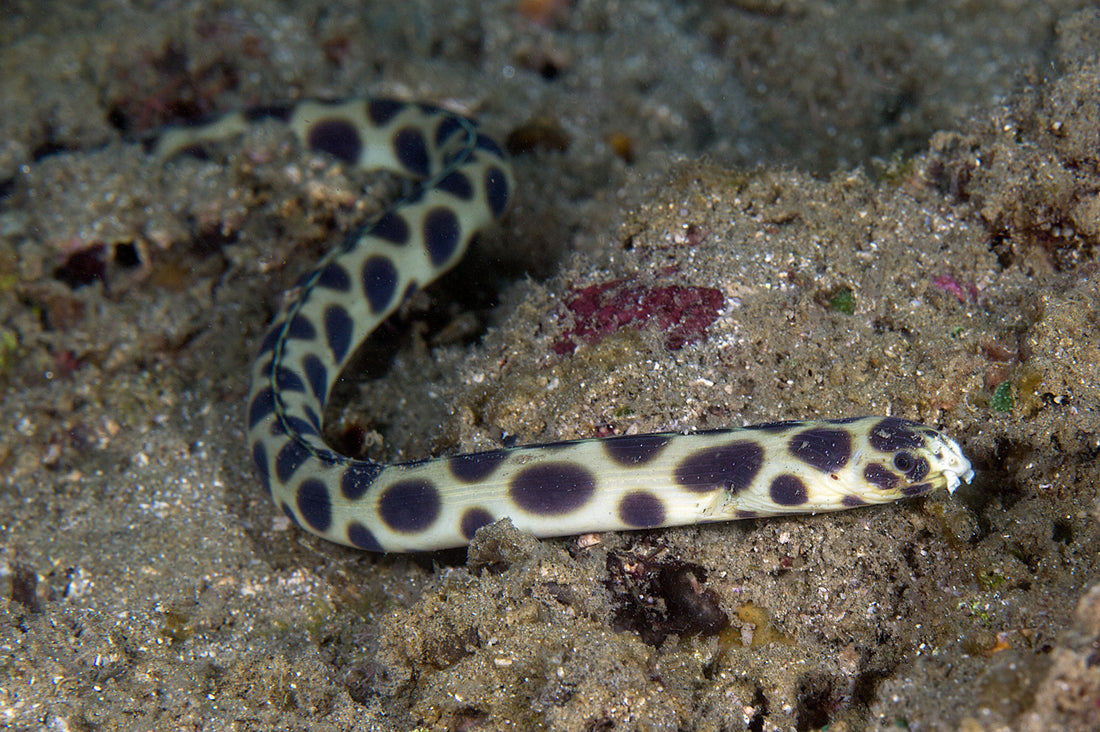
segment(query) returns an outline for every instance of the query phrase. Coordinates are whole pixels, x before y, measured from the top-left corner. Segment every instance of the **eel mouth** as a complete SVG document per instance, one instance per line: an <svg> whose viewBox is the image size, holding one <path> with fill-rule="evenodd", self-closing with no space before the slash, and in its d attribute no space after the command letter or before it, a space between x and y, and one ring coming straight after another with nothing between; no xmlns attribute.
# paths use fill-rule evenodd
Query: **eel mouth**
<svg viewBox="0 0 1100 732"><path fill-rule="evenodd" d="M969 484L973 479L975 474L970 461L966 458L957 442L950 438L944 436L944 443L945 453L943 457L943 463L941 468L947 481L947 489L952 495L962 482Z"/></svg>

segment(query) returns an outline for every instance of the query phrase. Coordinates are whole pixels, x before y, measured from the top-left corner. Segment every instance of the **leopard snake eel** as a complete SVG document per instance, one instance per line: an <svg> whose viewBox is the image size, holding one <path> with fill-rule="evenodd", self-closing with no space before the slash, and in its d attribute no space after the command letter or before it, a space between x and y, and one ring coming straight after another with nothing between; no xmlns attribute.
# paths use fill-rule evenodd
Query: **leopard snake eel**
<svg viewBox="0 0 1100 732"><path fill-rule="evenodd" d="M476 233L504 214L514 185L506 153L466 118L435 107L383 99L333 103L305 102L230 114L205 125L169 129L154 140L153 152L162 160L210 140L237 134L261 118L281 119L310 150L326 152L349 165L389 170L418 181L414 192L334 248L301 280L296 293L275 317L252 367L247 414L249 444L256 474L279 508L298 525L331 541L372 551L411 552L466 545L480 527L507 516L520 529L542 537L690 524L772 515L825 512L893 501L970 481L974 473L956 441L932 428L892 416L775 423L695 433L661 433L568 441L390 464L350 458L332 450L322 439L321 416L335 380L357 346L414 292L457 264Z"/></svg>

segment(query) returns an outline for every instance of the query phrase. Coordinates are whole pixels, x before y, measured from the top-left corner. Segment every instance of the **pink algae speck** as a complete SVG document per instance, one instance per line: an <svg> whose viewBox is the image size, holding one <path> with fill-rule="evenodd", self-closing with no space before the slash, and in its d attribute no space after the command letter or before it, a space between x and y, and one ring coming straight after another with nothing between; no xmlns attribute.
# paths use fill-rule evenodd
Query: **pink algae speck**
<svg viewBox="0 0 1100 732"><path fill-rule="evenodd" d="M627 326L639 328L649 324L665 333L665 346L670 352L705 339L707 329L717 318L724 300L722 293L717 289L676 285L649 287L627 284L625 280L616 280L580 289L567 299L565 306L573 314L574 324L552 347L553 351L561 355L573 354L577 346L576 339L595 344L605 336Z"/></svg>
<svg viewBox="0 0 1100 732"><path fill-rule="evenodd" d="M976 286L971 282L959 283L952 275L941 275L934 278L932 282L934 286L955 296L963 304L976 301L978 297L978 291Z"/></svg>

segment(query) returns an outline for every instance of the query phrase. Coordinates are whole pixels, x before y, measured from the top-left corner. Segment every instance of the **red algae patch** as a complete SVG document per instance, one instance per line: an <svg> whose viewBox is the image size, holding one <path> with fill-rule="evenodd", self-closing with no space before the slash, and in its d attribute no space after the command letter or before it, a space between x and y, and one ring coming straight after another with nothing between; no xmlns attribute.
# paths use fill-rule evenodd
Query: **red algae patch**
<svg viewBox="0 0 1100 732"><path fill-rule="evenodd" d="M664 343L667 350L674 351L687 345L706 340L708 327L718 318L724 299L722 293L714 288L674 285L648 287L628 284L622 279L586 287L574 293L564 304L573 317L575 323L551 348L558 355L572 354L576 350L578 340L591 344L597 343L606 336L628 326L639 328L655 326L666 334Z"/></svg>

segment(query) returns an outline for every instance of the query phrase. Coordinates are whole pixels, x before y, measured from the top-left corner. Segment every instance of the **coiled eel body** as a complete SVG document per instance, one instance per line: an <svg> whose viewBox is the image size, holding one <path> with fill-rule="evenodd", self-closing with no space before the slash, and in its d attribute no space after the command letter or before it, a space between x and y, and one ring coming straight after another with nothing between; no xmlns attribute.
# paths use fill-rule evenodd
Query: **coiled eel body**
<svg viewBox="0 0 1100 732"><path fill-rule="evenodd" d="M252 368L247 420L249 447L257 476L277 505L296 524L331 541L372 551L409 552L466 545L479 527L508 516L518 528L545 537L600 531L660 527L783 514L824 512L893 501L970 481L974 473L956 441L934 429L894 417L866 417L820 421L782 422L692 434L666 433L559 442L395 464L353 459L335 452L323 441L321 417L332 386L354 349L413 293L452 267L462 256L476 233L504 214L513 186L511 167L501 148L465 118L431 106L378 99L336 103L307 102L228 115L206 125L168 130L156 140L154 150L161 160L204 142L239 133L256 120L273 117L284 121L309 149L326 152L350 165L394 171L417 181L416 191L329 252L300 283L296 294L274 319Z"/></svg>

